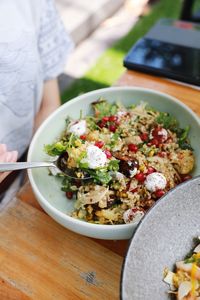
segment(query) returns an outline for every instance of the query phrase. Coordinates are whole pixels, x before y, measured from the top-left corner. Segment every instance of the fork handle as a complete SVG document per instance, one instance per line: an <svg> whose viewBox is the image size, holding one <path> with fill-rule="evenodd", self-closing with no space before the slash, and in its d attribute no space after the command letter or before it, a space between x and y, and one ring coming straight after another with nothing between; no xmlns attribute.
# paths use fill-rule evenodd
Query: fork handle
<svg viewBox="0 0 200 300"><path fill-rule="evenodd" d="M55 165L51 162L17 162L15 163L0 163L0 172L12 171L17 170L27 169L31 168L48 167L55 167Z"/></svg>

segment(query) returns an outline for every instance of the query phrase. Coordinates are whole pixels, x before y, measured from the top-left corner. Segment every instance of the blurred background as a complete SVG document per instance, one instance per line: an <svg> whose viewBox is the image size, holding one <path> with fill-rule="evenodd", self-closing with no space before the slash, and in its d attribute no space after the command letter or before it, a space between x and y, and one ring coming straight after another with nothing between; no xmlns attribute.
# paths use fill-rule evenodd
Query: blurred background
<svg viewBox="0 0 200 300"><path fill-rule="evenodd" d="M64 73L59 77L59 82L63 103L72 98L80 94L96 89L111 86L122 75L125 70L123 66L123 58L135 42L140 38L161 18L169 18L190 20L197 22L200 20L198 13L200 9L200 0L129 0L55 0L57 8L66 29L70 34L74 42L75 47L65 67ZM195 18L191 19L191 15Z"/></svg>

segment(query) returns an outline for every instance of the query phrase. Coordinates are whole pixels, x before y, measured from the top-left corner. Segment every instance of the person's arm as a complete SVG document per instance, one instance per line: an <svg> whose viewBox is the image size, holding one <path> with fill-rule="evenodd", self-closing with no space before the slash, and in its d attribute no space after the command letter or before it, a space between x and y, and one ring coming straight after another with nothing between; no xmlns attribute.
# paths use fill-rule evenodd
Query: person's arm
<svg viewBox="0 0 200 300"><path fill-rule="evenodd" d="M58 86L57 79L53 79L46 82L45 82L43 91L43 95L41 104L40 109L37 115L36 114L35 122L34 131L38 128L43 121L57 108L60 106L60 99ZM7 148L5 144L0 144L0 162L16 162L17 160L18 155L17 151L7 151ZM0 173L0 183L6 178L9 173L10 172L4 172Z"/></svg>
<svg viewBox="0 0 200 300"><path fill-rule="evenodd" d="M17 157L18 155L17 151L7 151L7 148L5 144L0 144L0 162L5 162L3 163L10 162L15 162L17 161ZM0 183L4 180L9 173L10 172L4 172L0 173Z"/></svg>
<svg viewBox="0 0 200 300"><path fill-rule="evenodd" d="M57 79L51 79L53 80L46 81L44 84L43 94L42 99L41 105L39 111L36 116L35 120L34 133L36 130L47 117L55 110L60 106L60 98L58 84Z"/></svg>

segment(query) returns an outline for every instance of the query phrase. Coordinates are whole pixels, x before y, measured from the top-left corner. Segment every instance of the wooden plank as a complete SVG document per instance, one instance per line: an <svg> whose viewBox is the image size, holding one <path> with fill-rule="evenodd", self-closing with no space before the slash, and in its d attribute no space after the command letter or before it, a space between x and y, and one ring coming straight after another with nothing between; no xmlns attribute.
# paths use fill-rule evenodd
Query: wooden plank
<svg viewBox="0 0 200 300"><path fill-rule="evenodd" d="M2 279L0 279L0 299L3 300L30 300L31 298L29 297L21 291L15 288L14 283L15 282L9 283Z"/></svg>
<svg viewBox="0 0 200 300"><path fill-rule="evenodd" d="M44 212L43 208L40 205L36 199L32 189L29 181L28 178L24 184L17 195L17 198L26 203L34 207L43 212Z"/></svg>
<svg viewBox="0 0 200 300"><path fill-rule="evenodd" d="M187 105L196 113L200 115L200 92L198 89L194 88L171 81L168 80L160 77L157 77L150 75L134 71L128 71L124 73L124 74L119 80L116 84L116 85L123 86L134 86L143 87L160 91L171 95L175 97L183 102Z"/></svg>
<svg viewBox="0 0 200 300"><path fill-rule="evenodd" d="M27 181L23 187L22 187L17 196L20 200L38 209L39 210L44 212L44 211L37 201L35 197L29 181ZM124 256L127 250L128 245L129 241L127 240L120 241L104 240L94 239L92 240L111 250L117 254Z"/></svg>
<svg viewBox="0 0 200 300"><path fill-rule="evenodd" d="M48 216L34 207L16 199L14 203L3 212L1 213L0 232L0 278L11 284L13 283L16 289L31 299L49 300L57 299L61 300L68 299L119 299L119 290L121 266L123 258L88 238L79 235L69 231L58 224Z"/></svg>
<svg viewBox="0 0 200 300"><path fill-rule="evenodd" d="M126 254L128 248L129 242L129 240L108 240L92 239L96 242L109 249L115 253L124 257Z"/></svg>

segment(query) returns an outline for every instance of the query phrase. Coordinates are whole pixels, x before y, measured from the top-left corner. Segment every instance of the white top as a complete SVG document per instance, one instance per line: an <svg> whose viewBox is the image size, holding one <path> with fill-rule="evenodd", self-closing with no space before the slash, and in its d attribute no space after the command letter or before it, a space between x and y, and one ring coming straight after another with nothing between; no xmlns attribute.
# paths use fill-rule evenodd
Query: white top
<svg viewBox="0 0 200 300"><path fill-rule="evenodd" d="M6 143L9 150L18 150L20 156L29 145L32 135L34 118L40 106L42 94L43 82L50 79L57 77L61 72L66 59L72 47L72 43L63 26L56 12L53 0L1 0L0 3L0 143Z"/></svg>

